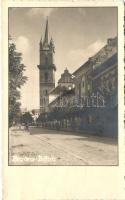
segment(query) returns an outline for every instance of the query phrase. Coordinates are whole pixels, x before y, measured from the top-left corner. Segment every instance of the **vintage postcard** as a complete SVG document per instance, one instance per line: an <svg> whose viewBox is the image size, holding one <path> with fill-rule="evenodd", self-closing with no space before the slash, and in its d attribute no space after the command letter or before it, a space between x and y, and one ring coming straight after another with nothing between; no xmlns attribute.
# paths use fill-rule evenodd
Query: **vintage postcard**
<svg viewBox="0 0 125 200"><path fill-rule="evenodd" d="M7 0L3 2L2 29L3 36L2 41L3 62L2 64L3 74L4 130L3 134L4 152L4 191L3 195L5 200L96 200L125 200L125 146L124 123L124 3L121 1L85 1L53 1Z"/></svg>

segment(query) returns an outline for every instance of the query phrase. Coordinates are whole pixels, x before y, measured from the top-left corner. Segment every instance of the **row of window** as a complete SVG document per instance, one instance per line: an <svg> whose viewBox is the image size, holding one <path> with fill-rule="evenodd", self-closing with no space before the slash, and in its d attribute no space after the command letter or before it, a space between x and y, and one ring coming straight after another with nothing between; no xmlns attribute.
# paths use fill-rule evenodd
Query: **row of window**
<svg viewBox="0 0 125 200"><path fill-rule="evenodd" d="M44 106L47 105L48 105L48 98L44 97L41 99L40 100L40 105Z"/></svg>
<svg viewBox="0 0 125 200"><path fill-rule="evenodd" d="M43 90L43 91L41 95L44 96L42 95L47 96L48 94L48 90L47 89Z"/></svg>

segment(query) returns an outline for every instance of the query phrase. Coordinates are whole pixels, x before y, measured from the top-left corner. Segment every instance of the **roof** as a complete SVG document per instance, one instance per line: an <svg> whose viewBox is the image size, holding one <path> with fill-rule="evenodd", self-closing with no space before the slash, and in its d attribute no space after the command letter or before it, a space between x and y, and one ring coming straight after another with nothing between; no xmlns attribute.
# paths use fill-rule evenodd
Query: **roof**
<svg viewBox="0 0 125 200"><path fill-rule="evenodd" d="M95 55L91 57L81 66L73 73L73 75L77 75L76 74L81 72L83 69L91 64L92 66L93 62L93 60L96 56L97 58L104 49L105 52L105 50L109 45L109 47L113 47L116 46L117 48L117 37L113 38L109 38L107 41L107 44L102 47ZM110 51L109 52L110 54Z"/></svg>
<svg viewBox="0 0 125 200"><path fill-rule="evenodd" d="M75 75L81 71L82 70L84 70L82 69L90 65L90 60L87 60L84 64L79 67L73 74L74 75Z"/></svg>
<svg viewBox="0 0 125 200"><path fill-rule="evenodd" d="M57 87L50 91L50 94L55 95L56 94L60 94L58 93L63 92L69 89L65 86L62 86L58 85Z"/></svg>
<svg viewBox="0 0 125 200"><path fill-rule="evenodd" d="M108 59L103 63L98 66L98 67L93 70L92 75L93 77L96 76L108 68L109 68L115 64L117 63L117 54L116 52L113 56Z"/></svg>
<svg viewBox="0 0 125 200"><path fill-rule="evenodd" d="M69 96L70 95L74 95L75 93L75 89L73 88L70 90L64 90L63 93L51 102L48 104L50 105L59 100L61 96L62 97Z"/></svg>

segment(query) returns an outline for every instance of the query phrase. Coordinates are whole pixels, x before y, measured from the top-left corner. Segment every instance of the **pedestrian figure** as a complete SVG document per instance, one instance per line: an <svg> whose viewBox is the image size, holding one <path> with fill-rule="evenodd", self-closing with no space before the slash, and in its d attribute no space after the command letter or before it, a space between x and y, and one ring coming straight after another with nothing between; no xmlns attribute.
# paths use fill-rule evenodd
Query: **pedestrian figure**
<svg viewBox="0 0 125 200"><path fill-rule="evenodd" d="M18 128L19 126L19 130L21 130L21 124L19 122Z"/></svg>
<svg viewBox="0 0 125 200"><path fill-rule="evenodd" d="M29 127L28 123L26 123L25 128L26 131L29 131Z"/></svg>

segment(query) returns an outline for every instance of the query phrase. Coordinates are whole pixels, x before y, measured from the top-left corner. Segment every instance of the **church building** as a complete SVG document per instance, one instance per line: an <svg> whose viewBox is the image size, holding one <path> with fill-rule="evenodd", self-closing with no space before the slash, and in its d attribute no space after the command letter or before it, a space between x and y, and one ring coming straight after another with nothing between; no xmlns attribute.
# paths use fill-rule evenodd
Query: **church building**
<svg viewBox="0 0 125 200"><path fill-rule="evenodd" d="M39 79L40 97L40 111L41 113L46 112L48 112L49 96L49 92L53 89L55 88L55 76L56 66L55 68L53 57L55 52L54 49L54 44L52 38L49 41L48 28L48 20L47 18L46 25L44 39L42 39L42 36L39 44L40 60L40 64L38 65L39 71Z"/></svg>

